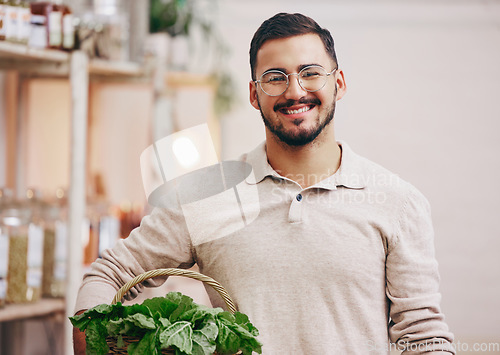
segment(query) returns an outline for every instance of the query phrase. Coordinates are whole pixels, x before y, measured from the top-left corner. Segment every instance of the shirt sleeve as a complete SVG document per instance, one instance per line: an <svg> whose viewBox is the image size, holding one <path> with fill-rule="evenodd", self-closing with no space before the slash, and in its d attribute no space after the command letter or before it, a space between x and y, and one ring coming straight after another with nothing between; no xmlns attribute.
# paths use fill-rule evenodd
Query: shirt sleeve
<svg viewBox="0 0 500 355"><path fill-rule="evenodd" d="M188 268L194 265L194 260L191 243L181 208L166 209L162 208L155 208L151 214L143 218L139 227L133 230L128 238L119 240L114 248L106 250L102 253L102 257L92 263L89 271L85 274L77 296L75 311L87 309L102 303L110 304L119 288L136 276L149 270L172 267ZM134 286L125 296L126 300L135 298L144 287L155 287L161 285L168 277L157 277L145 281L141 284Z"/></svg>
<svg viewBox="0 0 500 355"><path fill-rule="evenodd" d="M419 191L410 186L408 195L401 210L392 244L390 244L386 261L386 274L387 280L386 293L390 303L390 316L389 331L390 339L393 343L397 343L404 354L420 354L435 351L446 351L455 354L452 344L453 336L444 320L444 316L440 308L440 301L438 264L435 257L434 246L434 236L429 203Z"/></svg>

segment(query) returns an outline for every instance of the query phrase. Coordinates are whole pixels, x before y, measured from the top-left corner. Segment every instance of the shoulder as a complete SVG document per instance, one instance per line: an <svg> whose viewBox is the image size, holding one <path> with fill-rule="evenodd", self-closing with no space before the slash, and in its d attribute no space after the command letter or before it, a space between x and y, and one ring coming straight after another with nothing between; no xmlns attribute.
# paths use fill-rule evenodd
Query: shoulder
<svg viewBox="0 0 500 355"><path fill-rule="evenodd" d="M429 209L429 202L422 192L412 183L404 179L394 172L375 162L352 151L346 146L350 158L353 162L354 170L360 175L360 179L363 183L366 191L375 193L384 194L385 200L397 209L404 208L405 205L419 205L426 209Z"/></svg>

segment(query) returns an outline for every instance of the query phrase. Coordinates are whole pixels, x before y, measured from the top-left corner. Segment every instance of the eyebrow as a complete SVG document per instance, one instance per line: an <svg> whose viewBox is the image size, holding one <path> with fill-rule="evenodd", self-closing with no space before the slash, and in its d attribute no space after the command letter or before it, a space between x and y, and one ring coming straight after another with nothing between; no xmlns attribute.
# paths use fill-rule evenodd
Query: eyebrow
<svg viewBox="0 0 500 355"><path fill-rule="evenodd" d="M274 68L270 68L264 71L263 73L266 73L272 71L280 71L284 73L288 74L286 68L276 67ZM313 66L318 66L323 68L323 66L319 64L315 63L310 63L312 64L303 64L298 66L298 68L297 72L298 72L304 68L306 67Z"/></svg>

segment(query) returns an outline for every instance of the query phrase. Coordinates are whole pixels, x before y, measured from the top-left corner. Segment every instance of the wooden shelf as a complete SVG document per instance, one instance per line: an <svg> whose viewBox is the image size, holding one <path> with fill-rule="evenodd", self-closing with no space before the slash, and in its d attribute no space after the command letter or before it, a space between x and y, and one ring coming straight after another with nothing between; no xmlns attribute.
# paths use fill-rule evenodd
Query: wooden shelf
<svg viewBox="0 0 500 355"><path fill-rule="evenodd" d="M89 79L125 81L142 81L153 82L154 66L129 62L115 62L88 58L87 54L82 51L67 52L56 50L30 48L25 45L0 41L0 70L9 70L18 72L16 92L21 96L22 80L33 77L61 77L69 80L71 89L71 122L69 135L70 147L70 177L69 195L73 197L69 200L68 213L68 256L66 299L43 299L37 303L9 305L0 310L0 322L13 321L58 315L67 316L73 315L73 309L81 279L81 227L85 212L85 188L89 90ZM66 321L63 335L67 355L72 353L72 325ZM22 142L23 132L23 121L22 110L17 110L16 142ZM24 162L23 154L16 154L16 167L21 167ZM23 186L22 168L17 168L15 174L20 181L18 185ZM18 328L5 326L14 338ZM5 344L0 344L0 353L4 352Z"/></svg>
<svg viewBox="0 0 500 355"><path fill-rule="evenodd" d="M216 86L216 81L214 77L210 75L206 74L197 74L188 72L176 71L170 71L166 73L165 78L166 86L170 88L182 86L182 87L191 86Z"/></svg>
<svg viewBox="0 0 500 355"><path fill-rule="evenodd" d="M65 312L65 301L62 299L41 299L42 300L33 303L11 304L6 305L5 308L0 309L0 322L3 322L29 319L47 316Z"/></svg>
<svg viewBox="0 0 500 355"><path fill-rule="evenodd" d="M89 74L92 75L110 76L117 77L138 77L142 76L146 74L146 69L141 65L137 63L131 62L120 62L110 61L99 59L93 59L89 61Z"/></svg>
<svg viewBox="0 0 500 355"><path fill-rule="evenodd" d="M7 70L15 70L32 75L69 76L70 71L69 65L72 53L59 50L31 48L25 45L3 41L0 41L0 69ZM150 71L144 66L138 63L132 62L125 62L111 61L100 59L90 59L88 65L88 73L90 76L131 79L144 77L148 75Z"/></svg>
<svg viewBox="0 0 500 355"><path fill-rule="evenodd" d="M10 58L28 60L37 60L57 62L64 62L69 60L69 53L62 51L58 50L46 49L42 49L32 48L22 44L13 43L5 41L0 41L0 54L3 60L5 58Z"/></svg>
<svg viewBox="0 0 500 355"><path fill-rule="evenodd" d="M0 41L0 68L4 70L17 70L24 73L32 75L67 76L69 73L69 64L70 54L65 52L56 50L30 48L25 45L7 42L5 41Z"/></svg>

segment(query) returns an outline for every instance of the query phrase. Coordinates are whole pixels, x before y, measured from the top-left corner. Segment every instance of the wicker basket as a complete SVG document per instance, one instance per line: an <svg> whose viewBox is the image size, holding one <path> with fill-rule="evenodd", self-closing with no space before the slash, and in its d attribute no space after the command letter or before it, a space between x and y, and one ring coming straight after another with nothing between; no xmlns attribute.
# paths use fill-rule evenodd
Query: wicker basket
<svg viewBox="0 0 500 355"><path fill-rule="evenodd" d="M207 276L194 271L172 268L167 268L165 269L158 269L146 272L135 277L120 288L112 301L112 305L120 302L124 295L134 286L148 279L160 276L182 276L200 281L210 286L217 291L224 301L230 312L234 314L237 310L237 309L233 301L223 286L213 279ZM107 337L107 343L110 349L108 354L120 354L127 355L127 346L131 343L140 341L140 339L136 337L123 336L124 347L117 347L117 338ZM173 349L163 349L161 354L173 354L175 353Z"/></svg>

